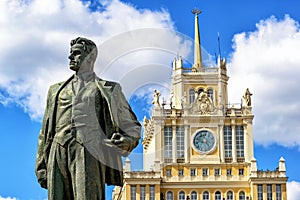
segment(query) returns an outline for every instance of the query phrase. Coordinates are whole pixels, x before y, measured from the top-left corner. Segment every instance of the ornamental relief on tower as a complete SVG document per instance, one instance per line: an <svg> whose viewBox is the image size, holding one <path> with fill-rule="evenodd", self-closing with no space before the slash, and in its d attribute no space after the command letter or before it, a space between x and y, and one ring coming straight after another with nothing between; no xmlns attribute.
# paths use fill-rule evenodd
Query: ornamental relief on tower
<svg viewBox="0 0 300 200"><path fill-rule="evenodd" d="M191 114L195 114L206 115L213 114L215 110L214 107L213 102L209 96L208 95L206 91L204 91L200 93L196 98L189 111L190 111Z"/></svg>

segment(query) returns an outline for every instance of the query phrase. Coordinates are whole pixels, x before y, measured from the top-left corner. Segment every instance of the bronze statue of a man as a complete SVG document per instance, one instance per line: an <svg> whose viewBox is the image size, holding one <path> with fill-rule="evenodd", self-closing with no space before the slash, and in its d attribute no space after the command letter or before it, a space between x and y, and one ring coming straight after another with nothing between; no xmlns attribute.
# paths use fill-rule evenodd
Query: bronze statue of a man
<svg viewBox="0 0 300 200"><path fill-rule="evenodd" d="M48 200L105 200L105 182L109 185L117 185L121 186L123 183L123 178L121 156L126 156L137 146L140 135L140 131L141 127L124 96L118 83L102 80L96 76L93 69L97 54L97 48L94 42L85 38L80 37L71 41L70 62L69 67L76 73L66 81L52 85L48 92L47 103L42 125L38 141L38 149L36 161L36 174L41 187L48 189Z"/></svg>

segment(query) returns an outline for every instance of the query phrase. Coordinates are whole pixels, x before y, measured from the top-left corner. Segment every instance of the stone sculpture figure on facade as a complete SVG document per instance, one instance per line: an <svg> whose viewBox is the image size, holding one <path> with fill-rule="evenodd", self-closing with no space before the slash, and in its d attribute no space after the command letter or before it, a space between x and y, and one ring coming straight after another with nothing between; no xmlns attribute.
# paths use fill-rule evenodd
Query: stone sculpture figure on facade
<svg viewBox="0 0 300 200"><path fill-rule="evenodd" d="M247 88L243 97L244 101L246 105L247 106L251 106L252 102L251 104L251 98L252 94L249 90L249 88Z"/></svg>
<svg viewBox="0 0 300 200"><path fill-rule="evenodd" d="M212 112L212 101L208 95L206 91L202 92L201 92L198 97L197 100L198 107L198 111L202 114L210 114L208 113Z"/></svg>
<svg viewBox="0 0 300 200"><path fill-rule="evenodd" d="M159 96L161 95L159 91L155 90L154 91L154 97L152 103L155 107L159 107L160 106L159 101Z"/></svg>
<svg viewBox="0 0 300 200"><path fill-rule="evenodd" d="M47 103L41 130L39 135L37 156L36 161L36 173L38 181L42 187L48 189L48 200L105 200L105 184L122 186L123 182L123 178L121 156L126 156L137 146L140 135L141 126L122 92L121 87L118 83L103 80L96 76L94 72L94 65L97 55L97 48L94 42L88 39L79 37L71 41L70 62L69 67L76 73L66 81L52 85L48 92Z"/></svg>

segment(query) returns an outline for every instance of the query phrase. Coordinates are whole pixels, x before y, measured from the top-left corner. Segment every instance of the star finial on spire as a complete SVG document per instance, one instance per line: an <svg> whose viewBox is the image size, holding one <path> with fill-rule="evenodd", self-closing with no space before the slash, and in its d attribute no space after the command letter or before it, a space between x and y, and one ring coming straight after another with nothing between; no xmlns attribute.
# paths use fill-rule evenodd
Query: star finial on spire
<svg viewBox="0 0 300 200"><path fill-rule="evenodd" d="M201 10L196 7L196 8L192 10L192 13L197 15L202 13L202 10Z"/></svg>

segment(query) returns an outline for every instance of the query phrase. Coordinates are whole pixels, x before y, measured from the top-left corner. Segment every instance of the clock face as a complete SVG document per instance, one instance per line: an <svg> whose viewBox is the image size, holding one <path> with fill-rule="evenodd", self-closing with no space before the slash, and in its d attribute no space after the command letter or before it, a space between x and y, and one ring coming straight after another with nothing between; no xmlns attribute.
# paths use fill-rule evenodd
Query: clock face
<svg viewBox="0 0 300 200"><path fill-rule="evenodd" d="M216 144L216 139L213 133L207 130L201 130L197 132L196 132L193 137L192 141L192 145L195 150L200 153L202 153L202 154L211 152L215 148Z"/></svg>

